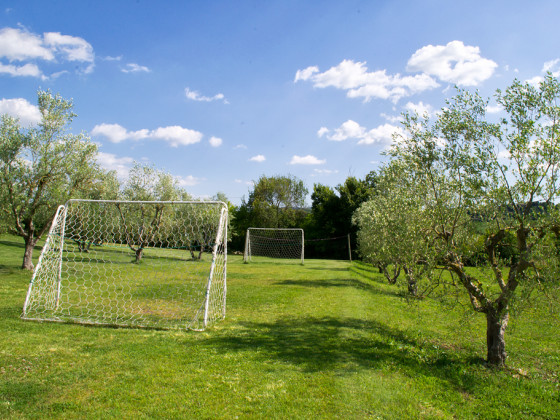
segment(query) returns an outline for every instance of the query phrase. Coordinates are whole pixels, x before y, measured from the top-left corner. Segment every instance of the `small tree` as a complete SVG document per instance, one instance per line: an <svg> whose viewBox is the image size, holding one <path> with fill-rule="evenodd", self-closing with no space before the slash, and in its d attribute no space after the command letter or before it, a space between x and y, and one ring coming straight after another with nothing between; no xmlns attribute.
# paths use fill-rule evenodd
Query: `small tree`
<svg viewBox="0 0 560 420"><path fill-rule="evenodd" d="M235 211L233 226L237 238L234 238L234 246L241 250L244 243L244 236L248 227L265 227L288 228L300 227L305 217L303 208L308 191L303 182L295 177L296 176L275 176L269 177L261 176L250 193L247 201L243 200L241 205Z"/></svg>
<svg viewBox="0 0 560 420"><path fill-rule="evenodd" d="M84 133L76 135L67 132L70 124L75 116L72 102L46 91L38 91L38 105L42 118L38 127L23 130L16 119L3 114L0 127L0 171L2 210L14 233L24 238L25 246L22 268L33 270L32 258L34 246L50 226L58 205L65 202L75 195L79 195L90 189L94 183L99 172L96 165L97 148Z"/></svg>
<svg viewBox="0 0 560 420"><path fill-rule="evenodd" d="M176 201L189 198L187 193L179 187L176 179L171 175L159 170L152 166L135 163L130 170L128 179L124 186L122 194L125 200L134 201ZM143 255L143 250L153 242L162 225L174 222L168 219L164 213L165 206L158 203L142 205L135 214L128 214L118 204L118 208L124 229L125 240L129 247L135 254L135 262L140 262Z"/></svg>
<svg viewBox="0 0 560 420"><path fill-rule="evenodd" d="M354 214L353 221L359 230L357 235L358 249L363 259L378 267L391 285L396 283L402 270L405 274L408 292L412 296L418 296L418 282L425 277L429 277L434 266L434 259L427 240L425 215L422 208L421 186L414 183L405 174L407 169L402 167L400 161L393 161L382 170L377 180L376 193L373 199L364 203Z"/></svg>
<svg viewBox="0 0 560 420"><path fill-rule="evenodd" d="M556 104L560 98L560 82L549 73L538 87L516 81L503 92L497 90L495 97L507 116L498 124L486 121L487 102L477 94L461 90L438 115L434 124L417 115L405 114L403 125L407 134L396 136L392 153L411 182L423 188L419 210L423 213L427 243L437 259L452 276L453 281L466 292L475 311L485 314L487 322L487 360L490 365L503 366L506 361L505 334L514 298L530 292L537 284L547 286L558 284L558 252L553 245L560 226L556 212L551 210L558 197L560 158L560 107ZM485 227L484 251L487 270L468 271L465 262L472 252L475 228L482 223ZM510 235L516 239L508 245L516 251L507 254L500 252Z"/></svg>

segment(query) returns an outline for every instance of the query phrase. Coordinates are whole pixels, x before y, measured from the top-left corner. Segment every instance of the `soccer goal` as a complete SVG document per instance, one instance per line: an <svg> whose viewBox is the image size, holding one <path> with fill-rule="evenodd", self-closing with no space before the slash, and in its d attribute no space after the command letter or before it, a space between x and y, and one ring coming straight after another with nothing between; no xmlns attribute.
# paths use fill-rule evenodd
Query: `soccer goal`
<svg viewBox="0 0 560 420"><path fill-rule="evenodd" d="M228 209L223 202L170 202L71 200L58 209L29 286L22 317L28 320L70 322L88 324L153 328L202 330L225 316L226 292L227 233Z"/></svg>
<svg viewBox="0 0 560 420"><path fill-rule="evenodd" d="M248 228L246 235L245 249L244 254L244 262L252 261L252 257L263 257L283 259L296 259L304 263L304 233L303 229L285 228Z"/></svg>

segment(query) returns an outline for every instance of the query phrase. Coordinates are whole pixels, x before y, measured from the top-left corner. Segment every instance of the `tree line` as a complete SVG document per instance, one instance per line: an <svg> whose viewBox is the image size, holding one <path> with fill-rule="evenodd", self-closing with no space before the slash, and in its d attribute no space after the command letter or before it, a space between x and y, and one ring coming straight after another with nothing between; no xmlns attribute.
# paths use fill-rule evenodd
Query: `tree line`
<svg viewBox="0 0 560 420"><path fill-rule="evenodd" d="M172 175L149 165L134 163L125 182L120 183L115 171L105 171L96 161L98 150L86 133L72 134L70 128L75 116L72 101L47 91L38 91L38 104L41 120L37 127L25 128L20 125L18 119L5 114L0 117L0 229L21 236L24 242L22 268L33 270L33 251L38 242L48 231L58 207L70 199L91 199L145 201L187 201L193 198L180 186ZM338 243L319 241L310 243L306 249L308 257L327 258L347 258L346 236L351 232L352 248L356 248L356 229L350 218L359 205L370 197L375 174L371 173L364 181L350 176L343 185L333 188L318 184L314 186L311 209L304 206L308 190L302 181L293 176L262 176L256 181L252 190L239 206L233 206L223 193L217 193L212 199L227 202L230 212L230 249L242 251L247 227L303 227L309 239L344 238ZM156 209L150 219L143 222L148 230L154 233L161 215ZM142 242L131 246L138 261L142 254ZM143 241L149 240L147 233Z"/></svg>

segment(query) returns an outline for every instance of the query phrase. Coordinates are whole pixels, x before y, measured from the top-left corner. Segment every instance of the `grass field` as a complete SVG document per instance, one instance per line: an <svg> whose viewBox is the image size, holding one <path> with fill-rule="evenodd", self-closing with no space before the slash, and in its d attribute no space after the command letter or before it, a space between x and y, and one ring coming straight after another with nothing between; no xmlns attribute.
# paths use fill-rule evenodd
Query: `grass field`
<svg viewBox="0 0 560 420"><path fill-rule="evenodd" d="M485 319L459 307L445 310L435 300L409 304L395 287L387 285L374 269L358 262L307 260L305 265L274 264L273 260L244 265L240 256L228 256L228 302L226 319L205 332L162 331L89 327L79 325L29 322L20 319L30 274L19 269L24 245L18 237L0 236L0 418L359 418L560 418L560 318L546 307L526 311L512 320L506 335L509 357L507 370L495 371L485 367Z"/></svg>

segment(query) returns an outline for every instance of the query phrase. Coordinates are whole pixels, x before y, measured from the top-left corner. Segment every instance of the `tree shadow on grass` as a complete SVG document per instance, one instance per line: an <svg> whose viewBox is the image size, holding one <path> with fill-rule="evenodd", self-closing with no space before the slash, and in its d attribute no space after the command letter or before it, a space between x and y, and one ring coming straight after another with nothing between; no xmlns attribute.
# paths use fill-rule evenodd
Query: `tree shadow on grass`
<svg viewBox="0 0 560 420"><path fill-rule="evenodd" d="M368 282L365 282L355 278L336 278L336 279L304 280L306 279L290 280L284 280L275 282L274 285L285 286L299 286L313 288L320 288L333 287L337 288L346 287L350 287L366 291L370 293L395 297L400 297L401 295L398 289L388 290L381 289Z"/></svg>
<svg viewBox="0 0 560 420"><path fill-rule="evenodd" d="M0 245L4 245L5 246L18 248L24 250L25 248L25 244L22 239L22 242L5 240L0 240ZM34 246L34 250L42 250L43 245L38 245L38 244Z"/></svg>
<svg viewBox="0 0 560 420"><path fill-rule="evenodd" d="M306 266L305 268L309 270L329 271L335 271L344 272L348 272L350 268L346 267L337 267L333 268L329 267L312 267Z"/></svg>
<svg viewBox="0 0 560 420"><path fill-rule="evenodd" d="M462 392L470 392L475 389L477 378L464 371L465 364L482 364L483 360L475 357L465 358L452 351L442 349L427 342L420 342L401 331L387 326L375 321L350 318L342 319L331 317L311 317L297 318L287 317L270 323L249 322L239 324L243 328L235 330L235 335L209 337L203 345L226 352L239 352L250 351L266 360L275 360L297 366L306 372L331 372L338 376L364 370L397 370L413 377L422 376L444 380Z"/></svg>

